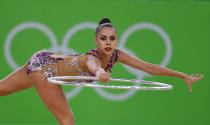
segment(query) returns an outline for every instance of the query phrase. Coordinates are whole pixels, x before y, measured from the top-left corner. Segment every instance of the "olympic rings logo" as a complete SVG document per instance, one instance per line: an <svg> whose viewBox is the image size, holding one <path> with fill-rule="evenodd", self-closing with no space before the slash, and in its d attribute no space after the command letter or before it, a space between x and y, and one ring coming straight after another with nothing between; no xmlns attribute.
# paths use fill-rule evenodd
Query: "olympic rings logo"
<svg viewBox="0 0 210 125"><path fill-rule="evenodd" d="M75 25L74 27L70 28L64 36L62 41L62 45L60 46L58 45L58 41L55 34L46 25L36 22L25 22L16 26L11 30L6 38L4 46L4 54L6 58L6 60L12 69L16 70L19 66L15 61L12 56L11 53L11 44L13 39L16 35L18 33L26 29L35 29L40 31L44 33L48 38L51 43L51 47L50 50L55 52L72 53L77 53L76 49L68 48L69 41L70 42L72 37L78 32L82 30L91 29L95 30L97 25L96 23L92 22L83 22ZM130 54L137 57L139 56L125 46L126 42L130 35L137 31L145 29L150 30L159 34L163 40L164 44L165 44L166 50L163 60L160 63L161 66L167 66L171 58L172 54L172 46L171 41L169 37L165 31L159 26L151 23L143 22L145 23L138 23L131 26L123 33L119 40L119 48L124 50ZM103 97L109 100L116 101L124 100L133 95L136 93L136 90L129 90L125 92L118 94L113 94L104 90L100 88L94 88L98 94L99 94ZM137 79L142 79L149 76L149 75L145 73L127 66L123 65L128 72L135 75ZM81 86L76 88L68 92L66 92L66 97L68 98L72 98L76 96L82 90Z"/></svg>

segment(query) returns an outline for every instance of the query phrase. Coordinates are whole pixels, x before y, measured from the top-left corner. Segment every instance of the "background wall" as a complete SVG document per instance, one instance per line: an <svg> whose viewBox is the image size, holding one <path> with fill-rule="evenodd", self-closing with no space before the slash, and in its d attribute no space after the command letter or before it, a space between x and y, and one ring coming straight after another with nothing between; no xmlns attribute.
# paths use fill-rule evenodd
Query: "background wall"
<svg viewBox="0 0 210 125"><path fill-rule="evenodd" d="M193 93L189 93L186 86L183 81L177 78L158 76L149 76L140 71L129 70L120 64L116 64L113 70L113 77L136 78L171 83L175 88L170 91L137 91L139 92L120 90L97 90L89 88L77 89L70 87L64 87L74 114L76 125L169 125L175 125L179 124L192 125L209 125L210 121L209 117L210 115L209 72L210 66L209 51L210 39L210 2L193 0L173 1L135 0L108 0L106 1L88 0L0 0L0 78L3 78L27 61L33 53L44 48L63 53L70 53L74 52L83 53L95 47L94 40L94 28L97 22L104 17L110 18L117 29L119 40L119 48L123 49L134 54L138 57L149 62L158 64L190 74L198 72L204 74L205 78L193 86ZM55 119L48 111L38 96L34 88L32 88L8 96L0 97L0 122L2 125L11 124L15 125L20 124L57 124ZM126 33L130 32L134 28L132 32L126 37ZM108 98L107 94L111 94Z"/></svg>

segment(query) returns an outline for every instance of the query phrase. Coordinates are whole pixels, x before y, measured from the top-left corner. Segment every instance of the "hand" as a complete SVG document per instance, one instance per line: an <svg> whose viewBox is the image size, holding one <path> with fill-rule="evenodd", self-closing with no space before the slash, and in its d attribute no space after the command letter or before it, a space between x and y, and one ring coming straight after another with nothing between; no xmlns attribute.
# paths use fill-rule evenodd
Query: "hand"
<svg viewBox="0 0 210 125"><path fill-rule="evenodd" d="M203 77L203 75L201 74L194 74L190 75L186 75L184 78L184 80L187 85L190 92L192 92L192 84L198 81L199 79L200 81Z"/></svg>
<svg viewBox="0 0 210 125"><path fill-rule="evenodd" d="M102 72L99 76L99 80L103 82L109 82L110 81L110 77L109 73L105 72L103 74Z"/></svg>

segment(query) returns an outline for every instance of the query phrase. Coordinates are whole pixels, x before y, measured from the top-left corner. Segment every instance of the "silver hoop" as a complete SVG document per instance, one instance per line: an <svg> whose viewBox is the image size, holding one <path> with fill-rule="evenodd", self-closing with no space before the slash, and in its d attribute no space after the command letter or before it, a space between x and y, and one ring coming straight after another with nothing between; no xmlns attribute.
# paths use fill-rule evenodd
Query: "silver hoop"
<svg viewBox="0 0 210 125"><path fill-rule="evenodd" d="M110 78L110 81L123 82L133 83L136 85L109 85L109 83L99 84L97 84L94 82L89 83L85 82L79 82L65 81L68 80L83 80L94 81L98 81L100 80L96 77L88 76L60 76L58 77L52 77L48 78L48 80L50 83L63 85L76 86L86 87L101 88L119 89L129 89L146 90L170 90L174 87L173 86L165 83L156 82L152 81L141 80L135 79L130 79L114 78ZM151 85L149 86L142 86L144 85Z"/></svg>

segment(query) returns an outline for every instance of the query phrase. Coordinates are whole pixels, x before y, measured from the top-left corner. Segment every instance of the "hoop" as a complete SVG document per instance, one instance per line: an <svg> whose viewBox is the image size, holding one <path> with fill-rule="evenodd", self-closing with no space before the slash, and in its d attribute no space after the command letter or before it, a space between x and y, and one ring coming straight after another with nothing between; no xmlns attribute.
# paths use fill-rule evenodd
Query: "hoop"
<svg viewBox="0 0 210 125"><path fill-rule="evenodd" d="M173 88L174 87L168 84L158 82L148 81L143 80L131 79L111 78L110 81L124 82L135 83L135 85L130 86L130 85L125 86L119 85L107 85L106 83L102 85L92 83L88 83L80 82L82 83L75 82L63 81L66 80L85 80L98 81L98 79L97 77L85 76L61 76L57 77L52 77L48 78L48 81L55 84L67 85L74 86L86 87L101 88L119 89L129 89L146 90L169 90ZM149 85L153 85L151 86L142 86L144 84Z"/></svg>
<svg viewBox="0 0 210 125"><path fill-rule="evenodd" d="M82 83L77 82L65 81L66 80L79 80L98 81L100 80L96 77L88 76L61 76L57 77L52 77L48 78L48 80L50 83L57 84L65 85L76 86L86 87L101 88L119 89L129 89L146 90L170 90L174 87L173 86L165 83L156 82L152 81L141 80L135 79L130 79L114 78L110 78L110 81L123 82L127 82L136 84L134 85L124 85L126 86L120 85L108 85L108 83L105 83L102 85L94 83L88 83L80 82ZM143 86L143 84L148 85L153 85L151 86Z"/></svg>

